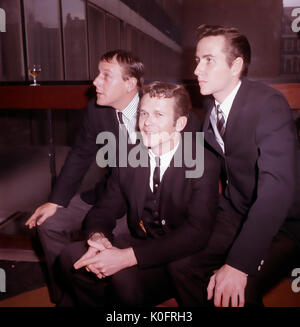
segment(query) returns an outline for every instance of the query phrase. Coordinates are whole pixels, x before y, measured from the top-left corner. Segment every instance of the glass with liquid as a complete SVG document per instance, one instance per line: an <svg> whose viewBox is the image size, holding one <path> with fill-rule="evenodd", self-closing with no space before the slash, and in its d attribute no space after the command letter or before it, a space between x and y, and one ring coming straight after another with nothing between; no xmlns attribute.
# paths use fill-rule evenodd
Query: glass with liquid
<svg viewBox="0 0 300 327"><path fill-rule="evenodd" d="M41 84L37 84L37 77L41 72L41 65L39 64L34 64L30 66L28 71L30 76L34 77L33 78L33 84L30 84L30 86L37 86Z"/></svg>

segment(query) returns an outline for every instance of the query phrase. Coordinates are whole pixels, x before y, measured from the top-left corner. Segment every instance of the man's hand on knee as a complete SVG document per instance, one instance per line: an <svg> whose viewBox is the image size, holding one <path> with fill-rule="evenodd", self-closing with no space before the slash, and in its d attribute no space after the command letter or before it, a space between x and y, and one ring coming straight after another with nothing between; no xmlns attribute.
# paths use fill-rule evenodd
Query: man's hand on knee
<svg viewBox="0 0 300 327"><path fill-rule="evenodd" d="M47 202L36 209L34 213L31 216L26 222L25 225L27 226L31 229L37 225L41 225L43 223L49 218L53 216L56 212L59 206L57 204L53 203Z"/></svg>
<svg viewBox="0 0 300 327"><path fill-rule="evenodd" d="M225 264L211 276L207 290L208 296L208 300L211 300L214 296L214 305L218 307L227 307L231 305L233 307L243 307L245 300L244 296L245 292L245 288L247 283L247 274L226 264Z"/></svg>

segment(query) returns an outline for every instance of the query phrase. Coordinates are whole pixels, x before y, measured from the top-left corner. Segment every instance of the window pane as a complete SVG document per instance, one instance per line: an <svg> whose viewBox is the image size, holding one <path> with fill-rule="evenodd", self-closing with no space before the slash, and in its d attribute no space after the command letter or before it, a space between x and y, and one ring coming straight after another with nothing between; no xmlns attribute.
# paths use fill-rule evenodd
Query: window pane
<svg viewBox="0 0 300 327"><path fill-rule="evenodd" d="M138 30L133 27L130 27L131 35L131 45L132 53L138 56L140 56L139 51L140 46L139 43L139 34Z"/></svg>
<svg viewBox="0 0 300 327"><path fill-rule="evenodd" d="M101 55L106 51L105 40L105 14L101 11L92 5L88 5L88 11L89 31L89 35L90 69L90 78L93 79L97 75L98 71L98 65Z"/></svg>
<svg viewBox="0 0 300 327"><path fill-rule="evenodd" d="M59 16L59 5L58 0L24 0L26 28L27 48L28 64L41 64L42 68L42 72L38 78L40 80L63 80L62 57Z"/></svg>
<svg viewBox="0 0 300 327"><path fill-rule="evenodd" d="M20 4L19 0L0 0L0 8L5 9L6 21L6 32L0 32L0 81L17 81L25 79L24 67L23 54L23 44L21 28Z"/></svg>
<svg viewBox="0 0 300 327"><path fill-rule="evenodd" d="M85 4L85 0L62 0L62 13L63 21L64 43L65 76L65 80L88 80L88 67L87 44L86 17Z"/></svg>
<svg viewBox="0 0 300 327"><path fill-rule="evenodd" d="M162 73L161 75L162 70L162 66L161 68L162 63L162 59L160 51L160 43L156 40L153 39L153 43L152 56L153 60L152 61L152 79L157 80L163 79L162 78Z"/></svg>
<svg viewBox="0 0 300 327"><path fill-rule="evenodd" d="M153 59L154 45L153 38L149 36L147 38L147 47L148 51L147 60L147 66L146 68L147 72L147 76L149 76L149 80L152 80L153 78L153 73L154 57Z"/></svg>
<svg viewBox="0 0 300 327"><path fill-rule="evenodd" d="M118 49L120 48L120 23L119 19L107 14L106 17L106 36L107 34L106 43L106 47L107 51Z"/></svg>
<svg viewBox="0 0 300 327"><path fill-rule="evenodd" d="M120 29L120 48L129 51L131 50L131 40L130 35L128 31L129 31L127 23L121 22Z"/></svg>
<svg viewBox="0 0 300 327"><path fill-rule="evenodd" d="M126 38L126 48L128 51L132 51L133 53L133 27L130 25L126 24L125 36Z"/></svg>
<svg viewBox="0 0 300 327"><path fill-rule="evenodd" d="M141 59L145 66L145 81L149 81L150 77L150 66L148 58L151 54L151 50L149 46L149 43L147 35L142 32L138 30L136 30L133 35L134 35L135 52L134 53Z"/></svg>

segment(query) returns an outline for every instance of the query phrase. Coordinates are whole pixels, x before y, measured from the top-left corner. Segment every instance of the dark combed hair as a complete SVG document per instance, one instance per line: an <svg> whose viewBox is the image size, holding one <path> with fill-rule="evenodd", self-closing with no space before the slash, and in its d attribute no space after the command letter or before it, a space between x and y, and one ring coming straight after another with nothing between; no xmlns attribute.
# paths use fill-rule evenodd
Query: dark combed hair
<svg viewBox="0 0 300 327"><path fill-rule="evenodd" d="M243 35L239 32L237 28L217 25L212 25L202 24L197 29L197 33L198 41L206 37L213 36L224 36L226 41L225 49L224 50L226 54L227 60L230 67L235 59L239 57L243 58L243 67L241 72L241 76L247 76L248 72L248 67L251 61L251 48L247 37Z"/></svg>
<svg viewBox="0 0 300 327"><path fill-rule="evenodd" d="M113 50L106 53L101 56L100 61L103 61L110 62L115 58L120 66L122 67L123 71L123 79L126 80L132 77L136 78L138 88L141 88L143 84L144 80L143 81L144 71L144 65L138 57L133 55L132 53L125 50L119 49L115 49L117 50Z"/></svg>
<svg viewBox="0 0 300 327"><path fill-rule="evenodd" d="M188 117L191 106L191 102L189 94L183 85L165 82L155 81L143 87L143 95L147 94L151 97L162 98L174 98L175 102L174 113L174 120L176 121L179 117L184 116Z"/></svg>

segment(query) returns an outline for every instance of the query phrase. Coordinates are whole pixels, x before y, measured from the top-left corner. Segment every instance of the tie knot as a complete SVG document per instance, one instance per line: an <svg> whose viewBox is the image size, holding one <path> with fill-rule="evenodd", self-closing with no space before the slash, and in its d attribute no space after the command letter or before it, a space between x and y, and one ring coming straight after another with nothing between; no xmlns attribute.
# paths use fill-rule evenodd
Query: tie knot
<svg viewBox="0 0 300 327"><path fill-rule="evenodd" d="M122 112L118 111L117 113L120 124L124 124L123 117L123 116Z"/></svg>
<svg viewBox="0 0 300 327"><path fill-rule="evenodd" d="M216 125L221 137L223 138L225 131L225 119L221 107L220 109L220 105L216 105L216 109L217 123Z"/></svg>
<svg viewBox="0 0 300 327"><path fill-rule="evenodd" d="M219 104L216 106L216 109L217 113L222 113L222 110Z"/></svg>

